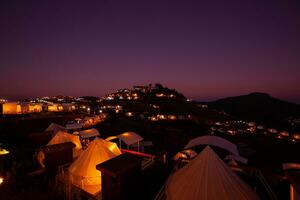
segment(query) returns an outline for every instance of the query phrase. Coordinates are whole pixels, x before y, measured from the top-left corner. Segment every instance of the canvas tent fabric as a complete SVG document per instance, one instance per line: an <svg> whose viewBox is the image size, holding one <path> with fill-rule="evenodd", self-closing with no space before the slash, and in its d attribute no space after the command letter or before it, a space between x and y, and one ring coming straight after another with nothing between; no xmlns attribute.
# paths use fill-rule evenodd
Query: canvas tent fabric
<svg viewBox="0 0 300 200"><path fill-rule="evenodd" d="M96 137L95 140L99 140L104 143L106 144L106 145L109 149L111 151L116 155L120 155L121 153L121 151L118 147L116 143L105 140L101 139L103 138Z"/></svg>
<svg viewBox="0 0 300 200"><path fill-rule="evenodd" d="M121 140L126 144L128 145L128 146L139 142L143 140L143 138L139 135L137 133L131 132L125 132L123 133L118 135L117 137Z"/></svg>
<svg viewBox="0 0 300 200"><path fill-rule="evenodd" d="M223 159L226 160L232 160L237 161L243 164L247 164L248 161L249 160L241 156L233 155L228 155Z"/></svg>
<svg viewBox="0 0 300 200"><path fill-rule="evenodd" d="M73 133L75 134L79 134L82 139L83 137L83 139L92 137L99 136L100 134L97 129L93 128L91 129L87 129L82 131L76 132Z"/></svg>
<svg viewBox="0 0 300 200"><path fill-rule="evenodd" d="M238 155L239 157L239 152L237 146L227 140L217 136L200 136L189 141L185 148L186 149L192 148L192 147L200 145L207 145L216 146L224 149L230 152L235 155Z"/></svg>
<svg viewBox="0 0 300 200"><path fill-rule="evenodd" d="M54 131L52 132L57 133L59 131L66 131L66 128L62 126L55 123L51 123L45 130L46 131Z"/></svg>
<svg viewBox="0 0 300 200"><path fill-rule="evenodd" d="M115 143L109 142L102 139L94 139L89 145L87 149L83 151L79 157L72 164L69 168L68 171L70 175L70 181L75 185L89 192L88 186L97 186L101 191L101 172L96 169L96 165L115 157L121 154L120 150Z"/></svg>
<svg viewBox="0 0 300 200"><path fill-rule="evenodd" d="M53 138L49 141L47 145L59 144L61 143L70 142L74 143L76 147L74 148L79 149L81 149L82 148L79 136L78 136L71 134L68 133L63 131L58 131Z"/></svg>
<svg viewBox="0 0 300 200"><path fill-rule="evenodd" d="M252 200L259 199L255 192L234 173L217 155L208 145L195 159L191 161L186 165L170 176L166 184L166 194L167 200L180 200L184 199L195 200L220 200L218 199L227 200Z"/></svg>
<svg viewBox="0 0 300 200"><path fill-rule="evenodd" d="M118 139L118 137L117 136L110 136L108 137L104 140L109 141L116 139Z"/></svg>
<svg viewBox="0 0 300 200"><path fill-rule="evenodd" d="M72 142L75 146L75 148L73 150L73 158L75 158L79 156L82 150L82 148L79 136L73 135L63 131L58 131L54 136L48 143L46 146L57 144L65 143L68 142ZM40 165L44 168L45 166L44 162L45 156L43 152L41 151L39 151L37 155L37 159Z"/></svg>

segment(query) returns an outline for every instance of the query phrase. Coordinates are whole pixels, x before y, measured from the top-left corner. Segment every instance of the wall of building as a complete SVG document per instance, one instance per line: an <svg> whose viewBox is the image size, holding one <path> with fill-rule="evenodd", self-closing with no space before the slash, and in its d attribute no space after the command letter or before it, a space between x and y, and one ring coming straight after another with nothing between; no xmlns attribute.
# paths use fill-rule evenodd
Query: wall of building
<svg viewBox="0 0 300 200"><path fill-rule="evenodd" d="M16 114L20 114L22 113L21 106L19 103L15 102L10 102L12 103L4 103L2 107L3 111L2 109L3 115Z"/></svg>

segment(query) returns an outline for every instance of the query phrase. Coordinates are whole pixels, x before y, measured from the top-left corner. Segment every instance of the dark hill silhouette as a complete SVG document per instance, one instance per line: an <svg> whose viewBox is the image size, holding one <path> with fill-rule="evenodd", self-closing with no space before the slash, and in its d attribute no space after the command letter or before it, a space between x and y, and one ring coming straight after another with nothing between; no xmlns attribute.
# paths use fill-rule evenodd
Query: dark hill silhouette
<svg viewBox="0 0 300 200"><path fill-rule="evenodd" d="M271 125L280 125L285 122L286 119L291 116L300 116L300 105L298 104L292 103L275 98L265 93L256 93L258 92L245 95L225 98L221 99L208 103L210 107L220 110L222 110L231 115L247 120L253 120L258 122L265 123Z"/></svg>

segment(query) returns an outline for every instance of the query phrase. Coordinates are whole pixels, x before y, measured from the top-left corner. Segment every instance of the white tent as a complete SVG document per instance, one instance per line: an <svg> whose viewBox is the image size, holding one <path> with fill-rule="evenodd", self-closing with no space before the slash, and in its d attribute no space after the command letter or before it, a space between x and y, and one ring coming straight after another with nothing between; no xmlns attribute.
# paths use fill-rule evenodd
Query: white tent
<svg viewBox="0 0 300 200"><path fill-rule="evenodd" d="M236 145L232 143L227 140L217 136L200 136L189 141L185 148L186 149L192 148L192 147L200 145L207 145L216 146L224 149L230 152L235 155L239 155L239 153L238 149Z"/></svg>
<svg viewBox="0 0 300 200"><path fill-rule="evenodd" d="M83 139L92 137L99 136L100 134L97 129L93 128L91 129L89 129L77 132L74 132L74 134L79 134L82 139L83 137Z"/></svg>
<svg viewBox="0 0 300 200"><path fill-rule="evenodd" d="M166 186L166 194L167 200L181 200L185 199L192 200L220 200L218 199L227 200L250 200L259 199L255 192L234 173L217 155L212 149L208 146L193 160L173 174L168 180Z"/></svg>
<svg viewBox="0 0 300 200"><path fill-rule="evenodd" d="M101 190L101 172L96 169L96 165L97 165L121 154L120 150L115 143L109 142L102 139L94 139L89 145L87 149L83 151L76 161L70 166L68 170L70 174L70 178L72 183L77 186L81 188L89 193L94 195Z"/></svg>
<svg viewBox="0 0 300 200"><path fill-rule="evenodd" d="M122 140L122 141L128 145L131 145L139 142L143 140L143 138L139 135L137 133L131 132L125 132L123 133L118 135L117 137Z"/></svg>
<svg viewBox="0 0 300 200"><path fill-rule="evenodd" d="M79 136L73 135L63 131L58 131L54 136L48 143L47 146L50 145L59 144L69 142L71 142L75 145L75 149L73 149L73 158L75 158L79 156L82 150L82 148ZM43 168L45 167L44 162L45 156L43 152L41 150L37 155L37 159L39 163Z"/></svg>
<svg viewBox="0 0 300 200"><path fill-rule="evenodd" d="M66 128L62 126L55 123L52 123L48 126L49 127L44 130L47 131L53 131L54 133L54 134L58 132L59 131L66 131Z"/></svg>
<svg viewBox="0 0 300 200"><path fill-rule="evenodd" d="M245 158L240 156L234 155L228 155L223 159L226 160L234 160L244 164L247 164L248 160L248 159Z"/></svg>
<svg viewBox="0 0 300 200"><path fill-rule="evenodd" d="M139 150L139 144L141 140L142 142L143 138L141 136L134 132L132 132L128 131L130 132L125 132L116 136L119 138L120 142L120 149L121 147L121 141L122 141L127 145L127 149L130 145L136 144L137 142L138 146L138 152Z"/></svg>
<svg viewBox="0 0 300 200"><path fill-rule="evenodd" d="M49 141L47 145L51 145L63 143L67 142L71 142L75 144L77 146L74 148L78 149L80 149L82 148L79 136L67 133L67 132L62 131L58 131L53 138Z"/></svg>

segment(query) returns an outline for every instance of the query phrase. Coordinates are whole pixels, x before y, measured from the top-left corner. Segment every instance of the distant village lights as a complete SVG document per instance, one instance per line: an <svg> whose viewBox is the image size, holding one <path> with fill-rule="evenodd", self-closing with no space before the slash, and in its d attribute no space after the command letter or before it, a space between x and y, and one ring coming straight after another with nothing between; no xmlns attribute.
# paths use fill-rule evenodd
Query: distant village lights
<svg viewBox="0 0 300 200"><path fill-rule="evenodd" d="M294 143L296 142L300 142L300 133L291 133L287 131L283 130L283 131L275 129L276 128L266 128L262 125L258 125L257 126L255 122L248 122L241 120L236 120L238 121L234 121L218 122L220 121L215 122L211 122L210 132L211 134L215 134L215 132L224 133L226 133L230 135L247 134L261 134L273 137L273 138L283 140L289 140L289 141Z"/></svg>
<svg viewBox="0 0 300 200"><path fill-rule="evenodd" d="M69 112L90 113L90 111L97 112L98 107L91 104L90 100L87 100L83 98L76 98L68 96L60 96L58 97L40 97L22 101L18 102L8 102L0 99L0 105L2 109L0 109L2 115L10 115L29 114L33 113L52 112ZM90 110L88 108L89 106Z"/></svg>

